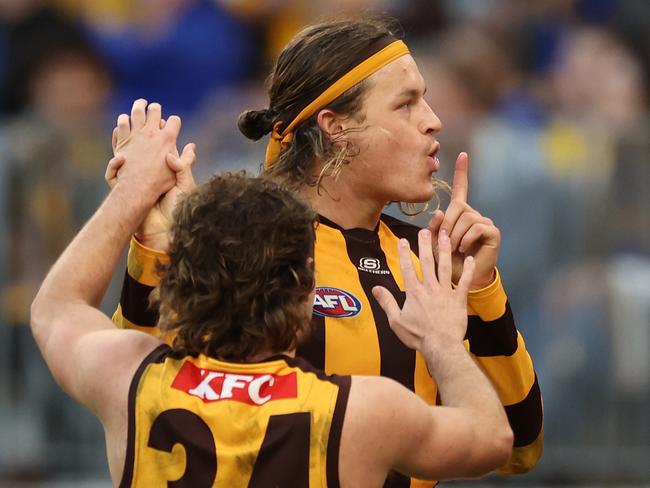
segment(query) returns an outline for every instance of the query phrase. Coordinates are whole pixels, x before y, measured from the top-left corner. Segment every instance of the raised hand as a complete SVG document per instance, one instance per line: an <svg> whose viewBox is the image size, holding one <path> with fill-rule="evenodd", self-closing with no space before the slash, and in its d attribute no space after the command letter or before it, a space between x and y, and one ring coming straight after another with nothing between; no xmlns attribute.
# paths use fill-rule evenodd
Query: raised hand
<svg viewBox="0 0 650 488"><path fill-rule="evenodd" d="M470 289L479 289L488 285L494 280L501 239L500 232L491 219L484 216L467 204L468 188L468 153L461 152L457 159L453 178L451 200L450 204L445 213L439 210L435 213L428 226L434 237L434 254L438 253L435 243L435 238L441 230L445 230L450 238L452 253L452 280L457 283L462 271L464 259L469 256L474 258L476 267Z"/></svg>
<svg viewBox="0 0 650 488"><path fill-rule="evenodd" d="M135 195L148 201L156 202L160 196L173 187L176 179L175 173L170 169L166 162L167 155L175 146L180 129L180 118L172 116L165 125L161 127L161 105L153 103L147 106L146 100L139 100L134 103L128 138L120 143L117 148L118 162L112 161L109 165L115 166L120 161L123 166L119 174L111 181L113 186L119 185L128 190L129 194ZM122 164L126 160L131 161L127 166Z"/></svg>
<svg viewBox="0 0 650 488"><path fill-rule="evenodd" d="M166 156L165 160L167 165L174 173L176 177L174 185L161 197L145 219L136 233L136 237L145 246L163 251L167 250L169 242L168 232L171 226L174 209L179 198L184 194L192 190L196 186L191 169L196 160L195 144L187 144L180 155L175 145ZM106 171L105 178L111 188L117 180L118 175L126 160L121 154L123 148L128 147L131 137L132 124L130 119L136 118L136 124L140 117L136 109L136 102L130 118L125 114L119 115L117 127L113 130L113 149L116 156L110 161ZM161 118L160 123L161 131L165 128L168 122Z"/></svg>
<svg viewBox="0 0 650 488"><path fill-rule="evenodd" d="M456 288L452 287L451 242L445 231L440 231L438 239L438 272L436 277L431 231L423 229L418 234L419 255L422 272L422 282L417 276L413 262L408 241L400 239L398 249L401 270L404 280L406 296L404 306L400 309L394 297L385 287L375 286L372 291L374 296L386 314L392 329L404 344L411 348L427 353L462 343L467 327L467 295L474 271L474 261L472 257L465 258L462 272Z"/></svg>

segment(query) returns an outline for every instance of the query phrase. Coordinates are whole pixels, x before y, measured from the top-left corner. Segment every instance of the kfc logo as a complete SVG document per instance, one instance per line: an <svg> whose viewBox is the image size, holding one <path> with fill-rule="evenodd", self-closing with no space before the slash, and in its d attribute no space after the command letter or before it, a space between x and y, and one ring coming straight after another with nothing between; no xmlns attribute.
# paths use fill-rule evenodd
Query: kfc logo
<svg viewBox="0 0 650 488"><path fill-rule="evenodd" d="M173 382L171 387L203 400L205 403L223 400L231 400L254 405L263 405L269 401L297 397L297 378L295 372L287 375L259 374L244 374L199 368L187 360L181 368Z"/></svg>

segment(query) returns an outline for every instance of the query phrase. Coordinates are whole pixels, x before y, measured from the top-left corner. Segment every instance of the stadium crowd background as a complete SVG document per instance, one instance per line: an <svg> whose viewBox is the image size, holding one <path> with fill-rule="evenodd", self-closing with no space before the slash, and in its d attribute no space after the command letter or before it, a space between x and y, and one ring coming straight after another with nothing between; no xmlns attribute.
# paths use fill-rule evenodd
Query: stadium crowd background
<svg viewBox="0 0 650 488"><path fill-rule="evenodd" d="M650 137L648 112L650 60L650 2L641 0L257 0L0 0L0 365L0 486L46 486L57 479L108 482L101 425L57 388L40 357L28 328L29 304L45 272L108 191L102 177L110 152L110 133L116 116L140 96L163 104L165 111L184 117L183 142L196 141L198 148L197 178L203 179L217 170L244 168L257 172L265 145L251 143L237 132L236 116L245 109L266 107L263 80L280 48L300 27L336 13L378 11L398 17L428 86L427 100L443 122L441 177L448 179L457 152L470 152L470 203L497 223L504 235L500 267L518 323L534 358L545 402L546 453L534 473L498 482L508 486L582 483L608 485L650 483ZM122 275L118 273L103 307L110 313L116 304Z"/></svg>

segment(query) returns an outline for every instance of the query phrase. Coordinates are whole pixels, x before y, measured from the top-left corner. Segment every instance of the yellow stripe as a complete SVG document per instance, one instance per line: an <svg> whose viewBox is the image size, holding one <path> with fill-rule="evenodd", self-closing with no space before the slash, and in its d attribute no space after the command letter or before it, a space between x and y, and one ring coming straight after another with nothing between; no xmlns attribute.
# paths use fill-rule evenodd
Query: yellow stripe
<svg viewBox="0 0 650 488"><path fill-rule="evenodd" d="M133 236L129 250L127 264L127 269L130 276L135 279L141 284L154 287L158 285L160 278L156 270L156 262L167 263L169 259L168 255L163 252L152 249L145 246L140 243Z"/></svg>
<svg viewBox="0 0 650 488"><path fill-rule="evenodd" d="M118 306L112 318L113 322L117 328L140 331L161 339L168 344L171 345L175 334L168 334L163 338L160 337L160 329L157 327L151 327L141 326L133 323L127 319L122 314L121 305Z"/></svg>
<svg viewBox="0 0 650 488"><path fill-rule="evenodd" d="M278 135L277 128L280 124L276 124L267 145L265 164L268 168L278 159L283 145L291 142L295 128L319 110L326 106L348 90L394 60L411 52L403 41L397 40L360 63L340 78L301 111L282 133Z"/></svg>
<svg viewBox="0 0 650 488"><path fill-rule="evenodd" d="M513 448L511 456L507 464L497 470L497 473L502 474L520 474L528 472L533 469L541 457L543 450L543 443L544 437L542 431L534 442L526 446L518 447Z"/></svg>
<svg viewBox="0 0 650 488"><path fill-rule="evenodd" d="M380 246L385 255L390 272L401 291L404 291L404 281L399 262L399 257L396 251L398 245L399 239L383 221L380 221L378 232L380 240ZM419 259L415 253L411 249L411 257L414 263L416 274L421 281L422 279L422 273Z"/></svg>
<svg viewBox="0 0 650 488"><path fill-rule="evenodd" d="M495 279L491 284L484 288L477 290L470 291L468 294L468 311L469 315L478 315L484 321L493 321L504 315L507 298L505 291L503 287L498 269L495 269L496 275Z"/></svg>
<svg viewBox="0 0 650 488"><path fill-rule="evenodd" d="M404 291L404 282L399 263L399 259L395 251L397 248L398 238L384 222L380 221L379 234L381 248L385 255L389 269L394 279L400 290ZM427 404L434 405L436 400L437 392L437 385L430 375L427 366L426 361L420 352L416 350L416 357L414 375L414 392L423 399ZM422 279L422 274L419 259L411 250L411 256L415 264L416 273L419 279ZM431 486L430 481L429 484L424 486Z"/></svg>
<svg viewBox="0 0 650 488"><path fill-rule="evenodd" d="M493 384L504 406L512 405L520 402L525 399L534 383L535 374L532 361L527 351L523 337L518 332L518 346L516 352L511 356L474 357L475 359Z"/></svg>
<svg viewBox="0 0 650 488"><path fill-rule="evenodd" d="M377 331L372 316L372 309L359 280L357 268L348 260L342 261L339 256L346 255L346 242L341 232L321 224L317 229L317 237L315 253L316 279L316 287L340 287L344 283L344 289L355 296L361 302L361 312L355 316L344 318L325 318L325 373L369 375L379 376L381 364ZM337 249L341 252L331 252Z"/></svg>
<svg viewBox="0 0 650 488"><path fill-rule="evenodd" d="M435 486L439 482L435 481L430 481L422 480L414 478L411 478L410 484L410 488L431 488Z"/></svg>
<svg viewBox="0 0 650 488"><path fill-rule="evenodd" d="M120 303L117 307L112 317L112 320L114 324L117 328L125 329L125 323L128 322L123 316Z"/></svg>

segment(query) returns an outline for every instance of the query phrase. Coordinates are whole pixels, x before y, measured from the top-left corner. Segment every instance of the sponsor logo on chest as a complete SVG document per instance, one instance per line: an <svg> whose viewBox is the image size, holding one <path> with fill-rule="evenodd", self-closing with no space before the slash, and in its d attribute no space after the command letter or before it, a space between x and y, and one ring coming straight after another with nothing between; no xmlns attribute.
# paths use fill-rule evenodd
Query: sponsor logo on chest
<svg viewBox="0 0 650 488"><path fill-rule="evenodd" d="M361 301L351 293L341 289L332 287L316 287L315 291L313 311L313 315L323 317L343 318L355 316L361 311Z"/></svg>
<svg viewBox="0 0 650 488"><path fill-rule="evenodd" d="M297 397L297 380L295 372L285 375L263 374L244 374L200 368L187 360L177 374L171 386L176 389L198 398L207 403L224 400L231 400L252 405L262 405L270 401Z"/></svg>
<svg viewBox="0 0 650 488"><path fill-rule="evenodd" d="M379 259L370 257L365 257L360 259L359 264L357 268L358 270L374 274L386 275L390 274L390 270L382 269L381 266L381 262Z"/></svg>

